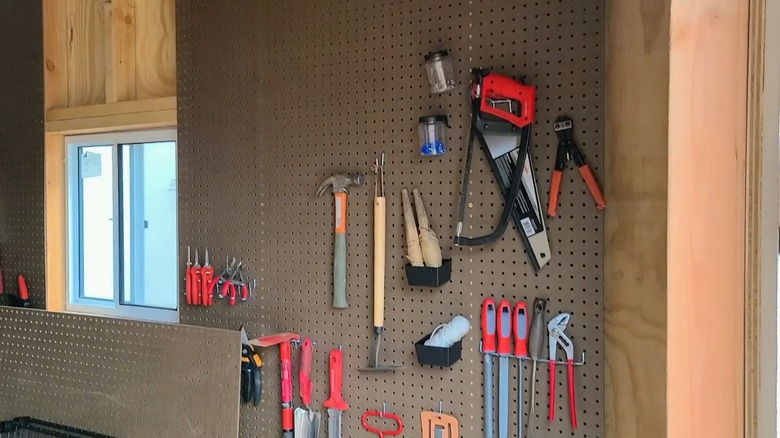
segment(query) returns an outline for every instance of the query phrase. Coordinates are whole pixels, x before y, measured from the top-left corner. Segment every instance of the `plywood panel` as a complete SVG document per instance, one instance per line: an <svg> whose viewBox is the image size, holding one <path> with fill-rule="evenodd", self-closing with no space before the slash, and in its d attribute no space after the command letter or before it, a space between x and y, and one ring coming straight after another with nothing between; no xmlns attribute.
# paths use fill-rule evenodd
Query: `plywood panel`
<svg viewBox="0 0 780 438"><path fill-rule="evenodd" d="M67 2L68 46L68 106L81 106L93 104L105 103L105 71L104 4L103 0L62 0Z"/></svg>
<svg viewBox="0 0 780 438"><path fill-rule="evenodd" d="M744 378L745 246L745 186L748 1L673 0L670 21L671 32L669 106L668 327L668 433L674 437L738 438L744 436Z"/></svg>
<svg viewBox="0 0 780 438"><path fill-rule="evenodd" d="M0 360L4 374L0 382L0 418L6 419L26 415L118 437L236 437L238 433L240 342L239 332L178 325L170 325L2 307L0 311Z"/></svg>
<svg viewBox="0 0 780 438"><path fill-rule="evenodd" d="M134 0L135 4L136 30L136 65L137 85L136 98L141 99L176 95L175 19L175 0Z"/></svg>
<svg viewBox="0 0 780 438"><path fill-rule="evenodd" d="M606 398L606 436L610 438L658 438L666 436L666 247L668 108L669 1L644 0L639 2L613 1L607 2L607 50L609 54L606 73L607 102L606 111L606 166L605 191L609 204L606 214L605 282Z"/></svg>
<svg viewBox="0 0 780 438"><path fill-rule="evenodd" d="M67 214L66 199L66 149L63 134L46 133L45 138L45 167L44 171L45 175L45 233L46 237L45 266L47 283L46 292L46 309L54 311L64 311L67 291L66 260L66 249L67 239L66 220Z"/></svg>
<svg viewBox="0 0 780 438"><path fill-rule="evenodd" d="M67 2L63 0L43 0L43 23L44 53L45 109L66 107L68 103L68 45Z"/></svg>
<svg viewBox="0 0 780 438"><path fill-rule="evenodd" d="M136 100L136 58L135 35L136 22L135 17L135 0L112 0L104 4L105 12L105 21L104 25L106 37L105 47L106 51L106 102L111 103L119 101Z"/></svg>

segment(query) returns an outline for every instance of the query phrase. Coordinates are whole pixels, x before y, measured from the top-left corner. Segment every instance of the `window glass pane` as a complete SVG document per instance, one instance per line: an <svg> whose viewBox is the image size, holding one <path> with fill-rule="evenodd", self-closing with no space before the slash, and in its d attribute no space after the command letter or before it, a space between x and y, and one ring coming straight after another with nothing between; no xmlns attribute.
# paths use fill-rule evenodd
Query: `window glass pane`
<svg viewBox="0 0 780 438"><path fill-rule="evenodd" d="M176 208L177 204L176 183L176 142L156 142L150 143L121 145L122 157L122 194L123 214L122 239L123 243L122 260L124 271L121 304L172 309L177 307L178 282L177 273L177 223Z"/></svg>
<svg viewBox="0 0 780 438"><path fill-rule="evenodd" d="M113 182L113 159L112 146L91 146L79 148L79 234L81 238L81 257L80 270L81 284L80 297L114 301L114 283Z"/></svg>

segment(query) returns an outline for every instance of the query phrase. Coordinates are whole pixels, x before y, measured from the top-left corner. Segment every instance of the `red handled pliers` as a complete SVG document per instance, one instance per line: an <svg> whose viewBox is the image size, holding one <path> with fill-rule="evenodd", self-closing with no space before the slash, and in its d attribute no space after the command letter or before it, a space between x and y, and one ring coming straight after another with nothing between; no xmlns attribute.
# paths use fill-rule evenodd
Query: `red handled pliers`
<svg viewBox="0 0 780 438"><path fill-rule="evenodd" d="M578 168L581 175L596 203L597 208L600 210L606 207L605 201L599 185L574 140L573 135L573 120L564 116L559 116L554 123L554 129L559 141L557 150L555 166L552 175L548 205L548 215L552 217L556 216L557 201L561 183L562 173L565 169L568 161L573 160Z"/></svg>
<svg viewBox="0 0 780 438"><path fill-rule="evenodd" d="M565 333L570 317L570 313L561 313L552 319L548 324L549 340L548 338L549 358L549 404L548 421L554 421L555 397L556 355L558 345L565 350L566 358L569 404L571 425L573 430L577 428L575 397L574 386L574 348L572 341Z"/></svg>

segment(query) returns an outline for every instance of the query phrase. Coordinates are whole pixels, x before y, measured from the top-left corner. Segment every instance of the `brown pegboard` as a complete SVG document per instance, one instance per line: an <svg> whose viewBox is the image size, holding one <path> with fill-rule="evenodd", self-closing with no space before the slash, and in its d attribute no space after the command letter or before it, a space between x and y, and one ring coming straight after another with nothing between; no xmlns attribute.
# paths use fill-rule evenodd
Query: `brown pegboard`
<svg viewBox="0 0 780 438"><path fill-rule="evenodd" d="M534 296L549 298L548 319L562 310L573 313L569 331L578 350L587 352L587 364L576 370L579 429L570 431L565 393L565 374L559 369L556 421L546 422L547 377L544 366L538 377L537 436L603 437L603 265L603 222L575 168L565 173L558 218L547 221L554 259L538 276L532 272L514 226L496 244L474 248L452 247L460 177L469 125L467 86L471 67L488 67L537 87L537 109L531 145L541 196L544 203L557 143L551 124L557 115L568 114L575 120L575 137L598 177L601 173L603 138L603 0L493 1L291 1L267 5L245 0L228 9L204 0L177 2L181 224L182 255L188 244L208 245L219 262L228 254L243 258L259 278L260 294L237 307L183 308L182 322L233 328L244 322L253 336L291 329L318 340L314 363L315 407L327 397L327 350L343 343L345 350L345 397L352 406L345 419L344 436L367 436L358 423L363 410L381 408L382 402L405 419L405 436L419 436L419 411L435 409L439 401L460 420L463 437L482 435L482 356L478 353L480 303L487 296L532 302ZM388 206L386 337L384 359L407 367L393 374L360 374L357 369L366 364L371 339L372 231L372 185L351 190L348 211L348 310L331 309L333 198L314 198L317 185L332 173L351 170L368 172L377 153L385 151ZM405 284L400 188L420 187L446 256L453 257L453 281L439 289L412 288ZM470 318L474 330L464 339L463 359L450 369L417 366L412 344L456 313ZM485 234L496 222L502 202L481 151L476 150L467 234ZM278 364L275 351L265 353L266 394L262 408L241 408L241 436L272 436L278 432ZM441 112L450 116L449 153L433 160L418 156L417 118ZM424 54L439 49L451 49L460 82L456 91L435 96L429 93L422 64ZM517 372L510 371L513 398Z"/></svg>
<svg viewBox="0 0 780 438"><path fill-rule="evenodd" d="M167 325L22 309L0 308L0 367L4 375L0 383L0 419L6 420L19 416L28 416L119 437L187 436L196 437L230 437L238 434L238 384L240 353L238 332L179 325Z"/></svg>
<svg viewBox="0 0 780 438"><path fill-rule="evenodd" d="M20 2L9 0L0 0L0 27L5 35L0 40L0 56L6 60L14 60L3 65L0 86L0 213L0 261L4 283L8 292L17 293L16 276L21 273L25 276L29 290L31 306L45 308L44 235L44 183L43 126L42 1ZM6 298L0 296L0 304L6 304Z"/></svg>

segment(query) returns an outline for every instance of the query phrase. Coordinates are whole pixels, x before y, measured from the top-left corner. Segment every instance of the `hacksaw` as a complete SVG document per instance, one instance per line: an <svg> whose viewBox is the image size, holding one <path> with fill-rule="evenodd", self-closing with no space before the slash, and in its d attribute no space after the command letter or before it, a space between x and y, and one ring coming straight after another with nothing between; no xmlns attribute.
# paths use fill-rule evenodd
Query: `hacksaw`
<svg viewBox="0 0 780 438"><path fill-rule="evenodd" d="M489 243L501 238L511 218L520 234L532 265L537 272L551 260L551 252L529 149L534 110L535 89L485 69L476 69L471 72L476 77L471 85L472 119L466 160L461 189L458 221L454 243L459 246L475 246ZM491 234L479 237L466 237L462 236L473 152L473 144L477 139L504 198L505 202L499 223Z"/></svg>

